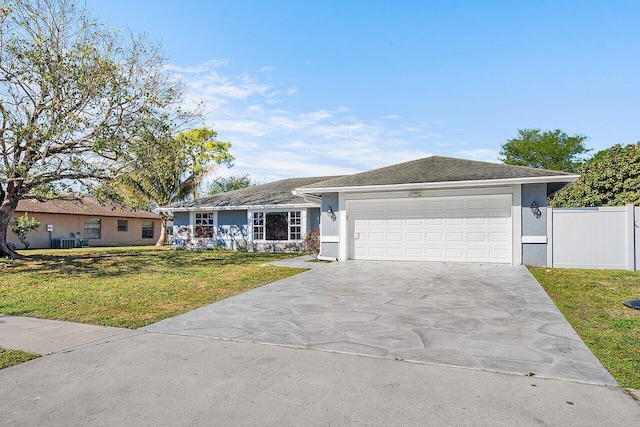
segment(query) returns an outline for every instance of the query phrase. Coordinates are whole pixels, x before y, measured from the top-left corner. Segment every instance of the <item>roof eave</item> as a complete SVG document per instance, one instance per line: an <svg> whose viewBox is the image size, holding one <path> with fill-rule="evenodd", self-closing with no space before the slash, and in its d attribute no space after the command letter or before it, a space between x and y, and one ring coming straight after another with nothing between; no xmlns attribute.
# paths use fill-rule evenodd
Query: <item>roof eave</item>
<svg viewBox="0 0 640 427"><path fill-rule="evenodd" d="M252 205L224 206L217 206L213 205L207 206L177 207L173 207L169 206L156 208L154 211L163 212L178 212L201 211L223 211L246 210L255 210L278 209L301 209L314 207L318 207L320 204L308 203L298 203L294 204L274 204Z"/></svg>
<svg viewBox="0 0 640 427"><path fill-rule="evenodd" d="M464 187L480 187L525 184L560 182L573 182L581 176L577 174L560 175L536 177L503 178L499 179L456 181L398 184L382 185L351 186L337 187L300 188L294 189L294 194L300 196L308 194L317 194L335 192L348 193L382 191L397 191L423 189L457 188Z"/></svg>

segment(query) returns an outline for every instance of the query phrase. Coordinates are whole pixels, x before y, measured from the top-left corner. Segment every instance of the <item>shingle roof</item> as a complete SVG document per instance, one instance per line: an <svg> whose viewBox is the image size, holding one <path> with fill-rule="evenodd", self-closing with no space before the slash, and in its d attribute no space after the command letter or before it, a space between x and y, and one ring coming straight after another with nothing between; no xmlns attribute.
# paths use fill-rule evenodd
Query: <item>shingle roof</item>
<svg viewBox="0 0 640 427"><path fill-rule="evenodd" d="M425 158L381 168L366 172L341 177L307 185L303 189L368 186L379 185L391 185L419 183L450 182L517 178L571 176L572 174L556 171L470 160L436 156Z"/></svg>
<svg viewBox="0 0 640 427"><path fill-rule="evenodd" d="M190 201L178 203L165 207L159 208L159 210L182 210L190 208L196 209L201 208L217 208L251 206L266 205L288 205L306 203L302 197L293 195L292 191L297 188L323 181L332 180L341 176L325 176L323 177L291 178L223 193Z"/></svg>
<svg viewBox="0 0 640 427"><path fill-rule="evenodd" d="M17 212L60 214L110 217L129 218L156 219L160 219L160 216L151 212L137 210L118 204L102 204L94 198L89 196L79 196L82 200L50 200L41 202L33 199L20 200L16 209Z"/></svg>

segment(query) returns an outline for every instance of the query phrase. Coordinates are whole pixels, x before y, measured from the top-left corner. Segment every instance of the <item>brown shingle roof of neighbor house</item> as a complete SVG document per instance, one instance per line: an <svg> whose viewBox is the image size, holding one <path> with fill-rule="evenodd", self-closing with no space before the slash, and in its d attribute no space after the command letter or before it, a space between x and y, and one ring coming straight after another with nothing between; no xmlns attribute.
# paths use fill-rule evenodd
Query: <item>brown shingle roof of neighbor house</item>
<svg viewBox="0 0 640 427"><path fill-rule="evenodd" d="M50 200L41 202L33 199L20 200L17 207L16 212L60 214L127 218L160 219L160 216L151 212L133 209L119 204L114 204L108 203L104 205L94 198L89 196L80 196L81 200Z"/></svg>
<svg viewBox="0 0 640 427"><path fill-rule="evenodd" d="M301 190L319 188L330 188L384 185L391 185L445 182L486 180L518 178L553 177L564 176L577 178L577 175L564 172L478 161L436 156L425 158L389 166L366 172L345 176L330 180L314 183L301 188Z"/></svg>
<svg viewBox="0 0 640 427"><path fill-rule="evenodd" d="M168 210L166 211L195 209L204 208L233 208L246 206L283 205L288 205L306 203L302 197L293 195L292 191L297 188L312 184L317 182L335 179L341 176L325 176L323 177L291 178L223 193L190 201L178 203L165 207L158 208L159 211Z"/></svg>

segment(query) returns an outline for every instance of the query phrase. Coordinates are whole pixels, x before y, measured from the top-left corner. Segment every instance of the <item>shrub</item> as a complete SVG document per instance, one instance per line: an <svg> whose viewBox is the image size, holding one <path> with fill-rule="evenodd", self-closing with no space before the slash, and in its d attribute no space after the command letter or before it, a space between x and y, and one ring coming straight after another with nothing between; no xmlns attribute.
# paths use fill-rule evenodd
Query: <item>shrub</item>
<svg viewBox="0 0 640 427"><path fill-rule="evenodd" d="M305 245L306 251L313 254L317 256L320 252L320 233L319 229L312 229L307 235L305 239Z"/></svg>
<svg viewBox="0 0 640 427"><path fill-rule="evenodd" d="M29 232L37 230L41 224L33 218L29 218L27 212L22 216L14 219L10 221L9 225L12 227L12 231L24 245L26 250L29 246L29 242L26 240L26 236Z"/></svg>

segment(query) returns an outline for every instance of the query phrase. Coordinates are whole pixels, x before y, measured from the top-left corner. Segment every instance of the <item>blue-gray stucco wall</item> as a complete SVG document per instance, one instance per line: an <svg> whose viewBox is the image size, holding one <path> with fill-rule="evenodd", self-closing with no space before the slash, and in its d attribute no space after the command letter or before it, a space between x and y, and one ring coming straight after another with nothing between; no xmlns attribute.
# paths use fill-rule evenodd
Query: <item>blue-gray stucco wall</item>
<svg viewBox="0 0 640 427"><path fill-rule="evenodd" d="M174 212L173 217L173 225L176 226L185 226L190 225L190 216L189 212Z"/></svg>
<svg viewBox="0 0 640 427"><path fill-rule="evenodd" d="M339 197L338 193L326 193L322 195L322 209L321 218L322 226L321 228L322 234L321 238L326 237L335 237L339 236L339 223L338 219L339 207ZM339 244L336 242L321 242L321 248L320 255L324 257L339 258ZM328 213L329 207L333 212L333 216Z"/></svg>
<svg viewBox="0 0 640 427"><path fill-rule="evenodd" d="M309 208L307 211L307 232L315 229L319 229L320 227L320 223L321 209L319 208Z"/></svg>
<svg viewBox="0 0 640 427"><path fill-rule="evenodd" d="M322 213L321 217L322 227L322 236L339 236L339 222L337 217L339 210L339 197L337 193L327 193L322 195ZM334 212L333 216L329 215L328 213L329 207Z"/></svg>
<svg viewBox="0 0 640 427"><path fill-rule="evenodd" d="M527 236L547 236L547 211L546 206L547 188L547 184L527 184L522 186L521 201L522 199L522 235L524 239ZM547 262L547 243L522 243L522 260L523 264L537 266L546 266ZM540 210L541 215L537 218L530 207L534 201Z"/></svg>
<svg viewBox="0 0 640 427"><path fill-rule="evenodd" d="M226 225L235 226L243 226L248 224L247 210L240 210L236 211L218 211L218 225L222 226Z"/></svg>

